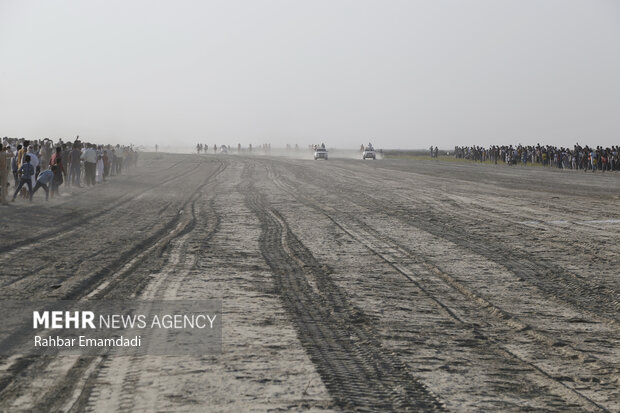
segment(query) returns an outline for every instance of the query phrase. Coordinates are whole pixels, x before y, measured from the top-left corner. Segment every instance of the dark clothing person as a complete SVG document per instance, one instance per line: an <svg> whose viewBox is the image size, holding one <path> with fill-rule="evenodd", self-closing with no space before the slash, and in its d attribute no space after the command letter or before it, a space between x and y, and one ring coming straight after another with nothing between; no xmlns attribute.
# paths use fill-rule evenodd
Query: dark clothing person
<svg viewBox="0 0 620 413"><path fill-rule="evenodd" d="M69 154L70 164L70 181L71 185L80 186L81 166L81 153L80 149L76 145Z"/></svg>
<svg viewBox="0 0 620 413"><path fill-rule="evenodd" d="M97 155L96 151L92 146L88 146L87 148L81 156L84 161L86 185L91 186L89 185L95 186L96 165L97 159Z"/></svg>
<svg viewBox="0 0 620 413"><path fill-rule="evenodd" d="M64 168L60 159L57 159L57 164L52 166L53 176L51 187L51 191L52 197L59 195L59 188L64 182L63 178Z"/></svg>
<svg viewBox="0 0 620 413"><path fill-rule="evenodd" d="M52 197L59 194L59 189L60 185L64 182L63 176L66 177L66 172L62 160L62 152L60 147L58 147L55 154L52 157L50 161L50 165L53 172L53 178L51 188Z"/></svg>
<svg viewBox="0 0 620 413"><path fill-rule="evenodd" d="M89 162L85 162L84 164L85 170L85 176L86 184L89 186L94 186L96 182L95 183L96 173L96 163Z"/></svg>
<svg viewBox="0 0 620 413"><path fill-rule="evenodd" d="M110 161L106 151L104 151L102 159L103 159L104 165L104 180L105 178L105 177L109 176L110 170Z"/></svg>

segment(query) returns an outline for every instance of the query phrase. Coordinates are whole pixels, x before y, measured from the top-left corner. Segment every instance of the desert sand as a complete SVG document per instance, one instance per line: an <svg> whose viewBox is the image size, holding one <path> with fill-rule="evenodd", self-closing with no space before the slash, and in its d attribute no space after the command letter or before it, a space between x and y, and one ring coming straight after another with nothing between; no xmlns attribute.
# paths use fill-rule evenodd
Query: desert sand
<svg viewBox="0 0 620 413"><path fill-rule="evenodd" d="M439 161L337 159L314 161L311 153L294 157L141 153L138 167L95 189L64 189L64 196L46 203L41 190L32 205L22 200L1 209L0 266L0 299L145 299L186 300L218 298L223 302L222 354L195 356L83 356L47 357L19 354L0 356L0 411L373 411L620 411L620 175Z"/></svg>

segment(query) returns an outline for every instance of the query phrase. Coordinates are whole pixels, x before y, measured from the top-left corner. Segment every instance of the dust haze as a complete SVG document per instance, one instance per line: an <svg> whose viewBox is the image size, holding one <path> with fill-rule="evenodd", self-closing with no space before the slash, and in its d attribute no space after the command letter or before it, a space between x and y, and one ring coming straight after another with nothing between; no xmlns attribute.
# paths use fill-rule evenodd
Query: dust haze
<svg viewBox="0 0 620 413"><path fill-rule="evenodd" d="M0 412L286 412L524 412L620 412L620 277L620 116L620 3L615 1L325 1L0 1L0 138L0 227ZM219 316L217 351L207 352L203 341L186 352L190 330L159 328L141 333L144 353L124 353L115 346L51 356L31 341L33 311L11 312L6 302L50 301L51 310L72 300L91 311L95 303L129 302L146 311L157 301L173 305L214 299ZM167 343L175 353L153 353L153 343ZM54 326L33 332L54 339ZM328 153L311 149L324 142Z"/></svg>

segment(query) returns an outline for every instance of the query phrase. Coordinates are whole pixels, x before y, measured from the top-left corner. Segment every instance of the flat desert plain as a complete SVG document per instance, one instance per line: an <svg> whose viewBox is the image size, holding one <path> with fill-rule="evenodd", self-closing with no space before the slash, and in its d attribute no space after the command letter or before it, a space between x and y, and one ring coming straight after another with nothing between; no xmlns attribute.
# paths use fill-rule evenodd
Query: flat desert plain
<svg viewBox="0 0 620 413"><path fill-rule="evenodd" d="M0 411L231 411L600 411L620 412L620 174L442 161L331 159L314 162L312 155L293 157L141 153L137 167L94 189L64 189L63 196L46 203L41 190L31 205L23 200L1 209L0 266L1 300L63 299L80 300L182 300L221 299L223 307L222 353L199 356L72 356L4 355L0 357Z"/></svg>

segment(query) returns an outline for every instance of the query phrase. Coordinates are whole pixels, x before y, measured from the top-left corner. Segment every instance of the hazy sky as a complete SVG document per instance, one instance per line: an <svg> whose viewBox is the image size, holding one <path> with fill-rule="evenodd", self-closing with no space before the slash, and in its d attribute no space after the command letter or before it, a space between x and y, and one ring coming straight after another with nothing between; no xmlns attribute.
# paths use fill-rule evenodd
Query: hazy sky
<svg viewBox="0 0 620 413"><path fill-rule="evenodd" d="M305 145L322 141L330 146L354 147L371 139L378 148L425 148L433 144L446 148L461 144L524 143L575 144L620 144L620 1L613 0L367 1L292 1L126 1L0 0L0 136L27 137L72 137L77 134L98 142L173 145L261 143Z"/></svg>

